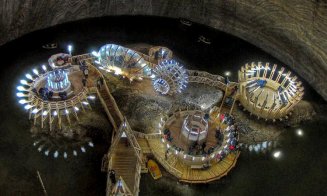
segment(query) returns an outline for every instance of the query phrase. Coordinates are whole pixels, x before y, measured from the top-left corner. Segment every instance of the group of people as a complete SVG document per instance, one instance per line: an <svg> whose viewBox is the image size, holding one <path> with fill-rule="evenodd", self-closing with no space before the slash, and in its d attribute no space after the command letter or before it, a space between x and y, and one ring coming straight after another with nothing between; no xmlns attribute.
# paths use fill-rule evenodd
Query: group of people
<svg viewBox="0 0 327 196"><path fill-rule="evenodd" d="M169 129L166 129L163 131L164 135L164 139L170 142L172 142L173 138L171 137L171 133Z"/></svg>
<svg viewBox="0 0 327 196"><path fill-rule="evenodd" d="M228 133L228 137L227 147L222 150L220 154L219 152L216 156L216 159L218 162L222 160L229 152L233 152L237 150L238 148L238 133L237 128L235 124L235 118L232 116L228 114L221 114L221 123L226 124L227 126L226 130L225 128L225 133ZM217 139L222 141L224 136L222 132L219 130L217 130L216 135L216 137Z"/></svg>
<svg viewBox="0 0 327 196"><path fill-rule="evenodd" d="M39 89L37 93L37 90L34 88L32 91L37 94L44 100L48 100L52 98L53 94L53 92L48 90L48 88L44 87L43 89L43 87Z"/></svg>

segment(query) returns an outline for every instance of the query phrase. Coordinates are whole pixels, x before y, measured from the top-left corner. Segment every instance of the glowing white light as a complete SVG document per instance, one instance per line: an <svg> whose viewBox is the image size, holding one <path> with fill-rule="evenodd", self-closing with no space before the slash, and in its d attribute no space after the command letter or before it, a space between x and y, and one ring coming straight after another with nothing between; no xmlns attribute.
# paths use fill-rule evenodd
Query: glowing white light
<svg viewBox="0 0 327 196"><path fill-rule="evenodd" d="M116 68L115 70L114 68L114 74L117 75L121 75L122 74L122 70L120 68Z"/></svg>
<svg viewBox="0 0 327 196"><path fill-rule="evenodd" d="M97 57L99 57L99 53L95 51L91 51L93 52L91 54Z"/></svg>
<svg viewBox="0 0 327 196"><path fill-rule="evenodd" d="M80 148L83 153L87 152L86 151L84 147L83 146Z"/></svg>
<svg viewBox="0 0 327 196"><path fill-rule="evenodd" d="M49 113L47 111L43 111L42 115L45 116Z"/></svg>
<svg viewBox="0 0 327 196"><path fill-rule="evenodd" d="M58 151L55 151L53 155L55 159L56 158L57 158L59 154Z"/></svg>
<svg viewBox="0 0 327 196"><path fill-rule="evenodd" d="M155 75L153 74L149 77L151 78L155 78Z"/></svg>
<svg viewBox="0 0 327 196"><path fill-rule="evenodd" d="M273 153L273 157L276 158L280 158L281 154L281 151L277 151Z"/></svg>
<svg viewBox="0 0 327 196"><path fill-rule="evenodd" d="M88 144L90 147L94 147L94 144L92 142L88 142Z"/></svg>
<svg viewBox="0 0 327 196"><path fill-rule="evenodd" d="M186 156L186 155L184 155L183 157L185 160Z"/></svg>
<svg viewBox="0 0 327 196"><path fill-rule="evenodd" d="M298 136L303 136L303 131L301 129L297 129L296 132Z"/></svg>
<svg viewBox="0 0 327 196"><path fill-rule="evenodd" d="M49 155L49 150L47 150L43 153L47 156Z"/></svg>
<svg viewBox="0 0 327 196"><path fill-rule="evenodd" d="M33 107L34 106L27 104L29 105L25 105L24 108L27 110Z"/></svg>
<svg viewBox="0 0 327 196"><path fill-rule="evenodd" d="M89 96L88 97L88 98L94 100L95 98L95 96L91 95Z"/></svg>
<svg viewBox="0 0 327 196"><path fill-rule="evenodd" d="M17 90L22 91L28 91L22 86L17 86Z"/></svg>
<svg viewBox="0 0 327 196"><path fill-rule="evenodd" d="M53 114L55 116L59 115L58 114L57 111L54 111Z"/></svg>
<svg viewBox="0 0 327 196"><path fill-rule="evenodd" d="M29 96L21 92L17 92L19 93L16 93L17 97L26 97Z"/></svg>
<svg viewBox="0 0 327 196"><path fill-rule="evenodd" d="M67 153L65 151L64 153L64 157L66 160L67 156Z"/></svg>
<svg viewBox="0 0 327 196"><path fill-rule="evenodd" d="M200 160L204 161L205 159L205 157L201 157L203 158Z"/></svg>
<svg viewBox="0 0 327 196"><path fill-rule="evenodd" d="M71 55L72 49L72 45L68 45L68 50Z"/></svg>
<svg viewBox="0 0 327 196"><path fill-rule="evenodd" d="M178 151L176 149L175 152L176 156L178 153Z"/></svg>
<svg viewBox="0 0 327 196"><path fill-rule="evenodd" d="M69 114L69 110L65 109L65 113L68 114Z"/></svg>
<svg viewBox="0 0 327 196"><path fill-rule="evenodd" d="M44 65L42 65L42 69L45 71L47 71L47 67Z"/></svg>
<svg viewBox="0 0 327 196"><path fill-rule="evenodd" d="M37 75L39 74L38 70L37 69L33 69L33 73Z"/></svg>
<svg viewBox="0 0 327 196"><path fill-rule="evenodd" d="M77 151L75 150L73 150L73 155L76 156L77 156Z"/></svg>
<svg viewBox="0 0 327 196"><path fill-rule="evenodd" d="M85 101L81 102L85 105L88 105L89 103Z"/></svg>
<svg viewBox="0 0 327 196"><path fill-rule="evenodd" d="M231 74L231 72L229 71L227 71L225 72L224 73L225 76L230 76Z"/></svg>
<svg viewBox="0 0 327 196"><path fill-rule="evenodd" d="M74 107L75 111L79 111L79 108L75 106Z"/></svg>
<svg viewBox="0 0 327 196"><path fill-rule="evenodd" d="M32 113L35 114L39 111L36 107L35 109L32 110Z"/></svg>
<svg viewBox="0 0 327 196"><path fill-rule="evenodd" d="M28 102L24 99L20 100L19 101L20 104L24 104Z"/></svg>
<svg viewBox="0 0 327 196"><path fill-rule="evenodd" d="M28 85L28 82L25 80L20 80L20 83L24 85Z"/></svg>
<svg viewBox="0 0 327 196"><path fill-rule="evenodd" d="M25 77L31 80L33 80L33 77L29 74L24 75L27 76Z"/></svg>

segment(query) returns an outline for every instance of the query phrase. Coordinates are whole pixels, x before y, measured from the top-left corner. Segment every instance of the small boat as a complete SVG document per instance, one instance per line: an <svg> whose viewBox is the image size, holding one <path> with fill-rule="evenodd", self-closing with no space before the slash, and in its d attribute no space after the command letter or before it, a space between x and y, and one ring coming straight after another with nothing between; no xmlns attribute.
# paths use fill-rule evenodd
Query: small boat
<svg viewBox="0 0 327 196"><path fill-rule="evenodd" d="M200 37L199 35L198 42L202 42L206 44L211 44L211 41L207 38L202 35Z"/></svg>
<svg viewBox="0 0 327 196"><path fill-rule="evenodd" d="M182 18L180 18L180 23L184 24L182 25L191 26L192 24L192 22L186 19Z"/></svg>
<svg viewBox="0 0 327 196"><path fill-rule="evenodd" d="M57 43L49 43L41 46L43 47L41 48L48 49L53 49L57 48Z"/></svg>
<svg viewBox="0 0 327 196"><path fill-rule="evenodd" d="M150 172L153 178L156 180L162 177L162 175L158 165L155 161L150 159L147 164L148 169Z"/></svg>

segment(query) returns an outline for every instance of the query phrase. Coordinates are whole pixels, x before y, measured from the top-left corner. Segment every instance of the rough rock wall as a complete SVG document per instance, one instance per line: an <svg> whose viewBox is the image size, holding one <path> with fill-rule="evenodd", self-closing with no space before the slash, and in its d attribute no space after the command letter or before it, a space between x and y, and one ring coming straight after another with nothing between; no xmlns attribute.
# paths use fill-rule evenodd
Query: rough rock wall
<svg viewBox="0 0 327 196"><path fill-rule="evenodd" d="M0 0L0 45L19 37L29 32L69 21L73 21L85 18L112 15L148 15L172 17L176 18L181 17L216 28L239 37L261 48L292 67L297 73L305 79L327 100L327 83L324 79L327 75L327 0L203 0L82 0Z"/></svg>

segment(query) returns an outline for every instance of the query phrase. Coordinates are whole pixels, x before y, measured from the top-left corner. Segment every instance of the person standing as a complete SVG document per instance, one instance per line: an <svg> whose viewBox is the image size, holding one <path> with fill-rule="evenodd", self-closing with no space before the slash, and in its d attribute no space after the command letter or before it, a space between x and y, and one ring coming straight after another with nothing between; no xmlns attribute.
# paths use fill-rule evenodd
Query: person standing
<svg viewBox="0 0 327 196"><path fill-rule="evenodd" d="M110 170L109 175L110 178L112 183L115 184L116 183L116 179L115 172L114 170Z"/></svg>
<svg viewBox="0 0 327 196"><path fill-rule="evenodd" d="M84 88L86 85L87 80L84 78L83 77L82 81Z"/></svg>

